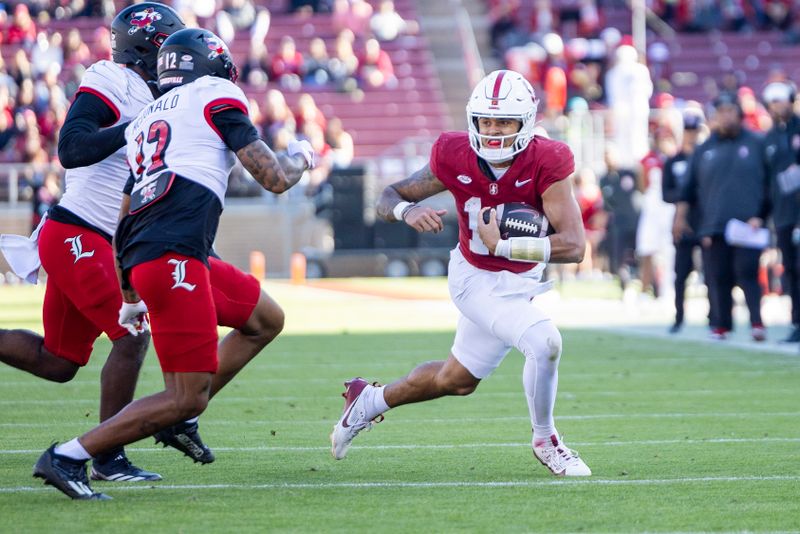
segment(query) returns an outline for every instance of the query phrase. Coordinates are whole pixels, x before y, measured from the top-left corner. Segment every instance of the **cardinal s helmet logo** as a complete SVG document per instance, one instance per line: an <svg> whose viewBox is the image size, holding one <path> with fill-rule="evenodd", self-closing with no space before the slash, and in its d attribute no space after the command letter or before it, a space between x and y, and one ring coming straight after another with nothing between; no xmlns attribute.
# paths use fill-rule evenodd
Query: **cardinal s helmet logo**
<svg viewBox="0 0 800 534"><path fill-rule="evenodd" d="M83 251L83 247L81 239L82 233L74 237L65 239L64 243L70 243L70 251L75 257L74 263L77 263L79 259L91 257L95 254L94 250L86 252Z"/></svg>
<svg viewBox="0 0 800 534"><path fill-rule="evenodd" d="M142 30L149 33L156 29L151 25L156 21L161 20L162 15L152 7L137 12L133 14L130 21L131 27L128 32L131 35L135 34L137 31Z"/></svg>
<svg viewBox="0 0 800 534"><path fill-rule="evenodd" d="M204 39L207 46L210 51L208 55L208 59L212 60L224 54L226 51L225 45L219 40L214 36L205 36Z"/></svg>
<svg viewBox="0 0 800 534"><path fill-rule="evenodd" d="M174 285L170 289L181 288L189 291L193 291L197 285L185 282L186 270L185 265L188 260L182 260L170 259L167 263L175 266L172 273L172 277L174 281Z"/></svg>

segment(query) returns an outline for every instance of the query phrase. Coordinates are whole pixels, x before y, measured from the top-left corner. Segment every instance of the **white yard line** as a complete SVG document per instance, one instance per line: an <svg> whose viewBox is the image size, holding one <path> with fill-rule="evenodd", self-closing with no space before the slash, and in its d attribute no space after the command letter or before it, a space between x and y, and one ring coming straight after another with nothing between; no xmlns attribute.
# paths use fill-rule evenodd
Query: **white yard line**
<svg viewBox="0 0 800 534"><path fill-rule="evenodd" d="M571 479L555 479L528 481L492 481L482 482L460 481L425 482L334 482L310 483L237 484L204 484L170 485L160 483L140 485L122 485L108 486L110 492L120 491L163 490L191 491L198 490L293 490L308 489L312 490L327 489L379 489L412 488L427 489L450 488L503 488L565 486L624 486L628 485L641 486L656 485L755 482L789 482L800 481L800 476L724 476L720 477L693 477L658 479L603 479L599 478ZM44 487L20 486L18 487L0 487L0 493L37 492L53 492L53 489Z"/></svg>
<svg viewBox="0 0 800 534"><path fill-rule="evenodd" d="M569 442L570 446L578 447L605 446L638 446L671 445L677 444L682 445L724 444L739 443L800 443L800 438L767 437L765 438L720 438L698 439L644 440L620 441ZM527 448L531 444L527 442L511 442L509 443L475 443L453 444L406 444L386 445L352 446L353 450L446 450L492 448ZM330 446L259 446L255 447L213 447L214 452L309 452L330 451ZM0 451L0 455L36 454L41 453L43 449L9 449ZM140 447L132 446L129 450L139 452L173 452L172 450L159 447Z"/></svg>

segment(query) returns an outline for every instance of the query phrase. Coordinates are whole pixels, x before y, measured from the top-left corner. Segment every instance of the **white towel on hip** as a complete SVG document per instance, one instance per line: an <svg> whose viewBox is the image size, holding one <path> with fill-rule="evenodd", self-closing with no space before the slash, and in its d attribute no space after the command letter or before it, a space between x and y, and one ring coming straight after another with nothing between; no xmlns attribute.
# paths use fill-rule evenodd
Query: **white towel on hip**
<svg viewBox="0 0 800 534"><path fill-rule="evenodd" d="M0 235L0 248L13 272L18 276L29 283L34 284L38 283L38 275L41 264L38 249L38 241L39 233L46 219L45 215L37 227L33 232L30 237L10 234L4 234Z"/></svg>

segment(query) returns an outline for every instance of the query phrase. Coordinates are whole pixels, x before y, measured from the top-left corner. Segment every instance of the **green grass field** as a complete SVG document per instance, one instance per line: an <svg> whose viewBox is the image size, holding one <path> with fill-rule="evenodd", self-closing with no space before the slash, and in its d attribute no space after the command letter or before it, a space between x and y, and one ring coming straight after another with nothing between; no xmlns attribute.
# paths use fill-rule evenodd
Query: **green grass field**
<svg viewBox="0 0 800 534"><path fill-rule="evenodd" d="M745 350L718 345L624 336L597 330L565 329L556 422L568 445L578 450L595 473L590 479L556 479L532 458L529 425L521 383L522 356L514 351L472 397L443 399L390 411L375 429L358 437L346 460L337 462L330 457L328 434L342 407L342 381L356 375L385 382L407 373L415 364L446 355L452 341L453 318L441 283L410 282L413 288L430 294L436 301L407 301L270 284L268 288L287 309L287 331L213 401L201 420L203 437L218 455L215 464L196 466L171 449L156 448L150 439L128 448L135 463L163 474L164 481L147 485L94 483L115 499L109 502L73 502L30 476L33 462L52 441L70 439L96 422L99 372L110 344L99 341L92 362L69 385L50 384L0 365L0 532L321 532L344 531L431 532L611 532L800 531L800 356ZM41 289L0 287L0 328L23 327L38 329ZM137 393L141 396L161 389L160 373L155 357L148 357Z"/></svg>

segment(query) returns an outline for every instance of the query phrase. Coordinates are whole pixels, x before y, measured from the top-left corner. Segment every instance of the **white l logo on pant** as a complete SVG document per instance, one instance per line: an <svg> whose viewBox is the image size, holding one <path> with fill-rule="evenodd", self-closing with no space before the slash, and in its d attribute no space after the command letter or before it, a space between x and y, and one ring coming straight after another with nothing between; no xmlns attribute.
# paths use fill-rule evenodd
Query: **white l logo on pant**
<svg viewBox="0 0 800 534"><path fill-rule="evenodd" d="M182 288L188 291L193 291L197 285L185 282L186 271L185 270L185 265L188 260L181 260L171 259L167 262L175 267L172 274L173 281L175 282L171 289Z"/></svg>

